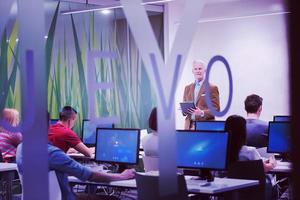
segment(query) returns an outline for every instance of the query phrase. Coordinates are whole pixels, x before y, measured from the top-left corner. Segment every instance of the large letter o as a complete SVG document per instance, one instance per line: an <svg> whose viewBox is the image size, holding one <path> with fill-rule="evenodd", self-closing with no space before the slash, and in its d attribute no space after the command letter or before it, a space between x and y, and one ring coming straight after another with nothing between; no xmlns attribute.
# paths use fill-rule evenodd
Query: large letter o
<svg viewBox="0 0 300 200"><path fill-rule="evenodd" d="M208 106L209 111L215 116L221 117L225 115L228 111L230 107L232 100L233 89L232 76L229 64L228 63L224 57L219 55L215 55L209 62L207 68L207 72L204 84L205 84L205 99ZM212 104L210 91L209 88L209 76L212 66L216 61L220 61L221 62L225 65L229 79L229 98L225 108L221 111L218 111L214 108Z"/></svg>

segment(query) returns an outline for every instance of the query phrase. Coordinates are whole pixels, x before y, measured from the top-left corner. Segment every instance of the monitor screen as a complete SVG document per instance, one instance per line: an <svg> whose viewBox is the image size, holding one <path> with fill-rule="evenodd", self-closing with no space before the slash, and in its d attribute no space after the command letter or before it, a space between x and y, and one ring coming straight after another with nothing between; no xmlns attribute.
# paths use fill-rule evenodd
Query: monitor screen
<svg viewBox="0 0 300 200"><path fill-rule="evenodd" d="M134 164L134 165L138 163L139 145L140 133L140 129L113 129L97 128L97 136L95 160L98 161L112 163Z"/></svg>
<svg viewBox="0 0 300 200"><path fill-rule="evenodd" d="M224 131L225 129L225 121L196 121L195 124L195 130L206 131Z"/></svg>
<svg viewBox="0 0 300 200"><path fill-rule="evenodd" d="M114 124L100 124L100 121L99 124L86 119L84 119L82 125L82 142L87 145L95 145L96 143L96 129L99 128L114 128Z"/></svg>
<svg viewBox="0 0 300 200"><path fill-rule="evenodd" d="M287 153L290 151L291 133L291 126L290 122L269 122L268 142L268 144L267 151L270 153Z"/></svg>
<svg viewBox="0 0 300 200"><path fill-rule="evenodd" d="M50 125L52 125L56 124L59 120L60 119L50 119Z"/></svg>
<svg viewBox="0 0 300 200"><path fill-rule="evenodd" d="M290 122L291 120L291 116L274 116L273 119L273 121L279 121L286 122Z"/></svg>
<svg viewBox="0 0 300 200"><path fill-rule="evenodd" d="M228 137L228 133L223 131L195 131L177 130L177 139L178 143L177 148L177 167L188 168L209 169L220 170L225 170L227 166L227 161Z"/></svg>

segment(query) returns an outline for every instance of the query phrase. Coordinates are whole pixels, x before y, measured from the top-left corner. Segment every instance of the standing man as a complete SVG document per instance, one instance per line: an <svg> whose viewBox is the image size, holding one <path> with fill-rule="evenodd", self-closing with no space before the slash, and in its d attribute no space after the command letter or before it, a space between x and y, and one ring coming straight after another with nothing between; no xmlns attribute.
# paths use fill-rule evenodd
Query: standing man
<svg viewBox="0 0 300 200"><path fill-rule="evenodd" d="M247 125L247 145L249 146L253 146L257 148L266 147L267 145L268 124L268 123L259 119L260 115L262 111L262 104L263 98L255 94L254 94L247 96L244 102L245 106L245 109L247 113L247 122L246 127Z"/></svg>
<svg viewBox="0 0 300 200"><path fill-rule="evenodd" d="M196 81L186 86L184 91L183 100L184 101L193 101L195 105L196 109L190 109L190 113L186 113L187 115L186 119L185 120L185 129L194 129L194 121L214 120L215 118L210 112L208 108L207 104L205 100L205 96L208 91L205 91L205 86L204 84L206 68L205 63L202 61L194 61L193 64L192 72L194 76L195 80ZM218 87L214 85L210 84L209 85L209 89L212 105L218 112L220 109L219 94Z"/></svg>
<svg viewBox="0 0 300 200"><path fill-rule="evenodd" d="M92 150L82 143L79 137L72 130L72 129L76 122L77 118L77 111L73 108L70 106L65 106L59 114L59 121L55 124L50 126L48 134L48 139L51 143L52 144L57 147L64 151L66 153L71 148L73 148L84 155L88 157L92 157Z"/></svg>

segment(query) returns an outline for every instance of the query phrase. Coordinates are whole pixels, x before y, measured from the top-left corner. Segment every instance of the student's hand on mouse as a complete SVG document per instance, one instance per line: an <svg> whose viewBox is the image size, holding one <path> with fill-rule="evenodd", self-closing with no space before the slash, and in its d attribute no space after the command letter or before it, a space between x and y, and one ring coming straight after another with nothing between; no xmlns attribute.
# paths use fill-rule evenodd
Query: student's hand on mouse
<svg viewBox="0 0 300 200"><path fill-rule="evenodd" d="M95 154L95 147L90 147L89 149L92 154Z"/></svg>
<svg viewBox="0 0 300 200"><path fill-rule="evenodd" d="M269 163L271 163L273 167L276 167L277 163L277 162L274 156L271 156L269 159Z"/></svg>
<svg viewBox="0 0 300 200"><path fill-rule="evenodd" d="M121 178L126 180L127 179L131 179L135 177L135 170L133 169L127 169L125 170L120 174Z"/></svg>
<svg viewBox="0 0 300 200"><path fill-rule="evenodd" d="M275 158L273 157L275 156L271 156L267 161L269 163L274 167L277 165L277 162Z"/></svg>

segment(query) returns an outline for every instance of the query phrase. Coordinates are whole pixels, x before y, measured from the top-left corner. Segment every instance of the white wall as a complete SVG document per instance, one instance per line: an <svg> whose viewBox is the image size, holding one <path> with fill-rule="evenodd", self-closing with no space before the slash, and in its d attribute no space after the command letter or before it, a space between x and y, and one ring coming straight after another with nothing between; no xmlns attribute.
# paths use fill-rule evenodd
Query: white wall
<svg viewBox="0 0 300 200"><path fill-rule="evenodd" d="M184 70L177 89L176 98L176 129L183 128L184 119L178 109L178 105L182 100L184 86L194 81L191 69L193 59L201 59L207 62L215 55L221 55L225 57L229 63L232 71L233 81L233 100L229 111L225 116L217 119L225 119L232 114L238 114L246 117L243 103L246 96L250 94L255 93L263 97L263 111L261 117L264 120L272 120L273 115L287 115L290 113L289 108L289 76L288 53L286 23L287 14L273 14L285 9L279 1L256 1L252 0L250 4L244 4L249 1L237 1L217 3L211 3L204 7L203 16L200 20L197 33L195 35L188 57ZM169 49L172 44L173 39L180 22L181 11L185 2L182 0L177 0L166 5L166 26ZM217 62L213 67L211 74L210 81L219 87L221 104L223 110L227 102L229 89L228 84L228 76L225 68L221 63ZM270 15L261 15L268 13ZM209 21L213 19L219 20Z"/></svg>

